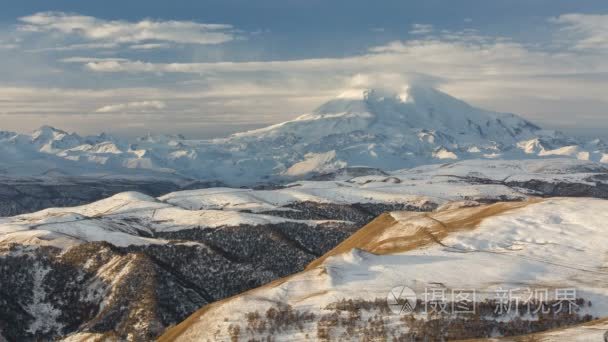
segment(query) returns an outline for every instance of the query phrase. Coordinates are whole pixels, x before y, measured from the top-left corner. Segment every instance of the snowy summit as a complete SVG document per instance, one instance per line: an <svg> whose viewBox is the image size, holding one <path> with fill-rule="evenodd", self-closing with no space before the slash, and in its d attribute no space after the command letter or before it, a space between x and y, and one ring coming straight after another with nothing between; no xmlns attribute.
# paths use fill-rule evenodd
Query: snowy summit
<svg viewBox="0 0 608 342"><path fill-rule="evenodd" d="M389 170L464 159L521 159L559 156L606 163L608 149L602 141L583 142L554 131L547 131L514 114L492 112L477 108L431 87L411 84L399 92L380 89L361 89L348 91L322 105L312 112L292 120L264 128L235 134L222 139L204 140L189 140L181 136L149 136L132 141L123 141L104 134L97 136L83 137L46 126L29 136L6 132L0 135L0 163L6 174L40 175L53 169L68 173L72 170L86 170L124 174L130 169L152 172L169 173L196 179L215 180L234 185L251 185L256 183L306 177L329 172L348 167L367 167Z"/></svg>

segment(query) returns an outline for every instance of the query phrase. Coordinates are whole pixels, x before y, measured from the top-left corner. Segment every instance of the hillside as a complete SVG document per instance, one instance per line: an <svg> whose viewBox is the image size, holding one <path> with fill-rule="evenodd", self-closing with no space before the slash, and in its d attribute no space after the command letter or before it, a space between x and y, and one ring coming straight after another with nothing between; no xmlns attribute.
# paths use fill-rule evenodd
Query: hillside
<svg viewBox="0 0 608 342"><path fill-rule="evenodd" d="M0 218L0 266L3 284L8 284L0 295L1 335L10 340L28 341L53 338L104 335L119 339L151 339L162 333L166 327L179 323L201 307L304 270L311 263L326 260L323 256L362 247L374 252L431 243L427 235L411 234L389 246L377 241L384 231L384 222L397 222L400 216L386 213L407 211L410 216L422 219L446 212L463 213L484 203L506 202L496 207L514 208L550 195L608 198L607 171L603 165L571 159L549 159L521 161L468 161L387 172L348 170L323 175L324 180L295 182L273 189L212 188L173 192L157 198L134 192L122 193L87 205L63 208L52 208L29 214ZM428 229L437 238L454 233L435 224ZM349 239L351 235L374 219L375 221ZM349 173L356 173L358 177L348 178Z"/></svg>
<svg viewBox="0 0 608 342"><path fill-rule="evenodd" d="M555 198L521 203L499 203L486 206L440 210L434 213L393 212L372 222L324 257L309 266L306 271L206 307L179 325L167 331L160 341L197 341L207 339L264 339L270 337L274 340L325 340L348 339L357 336L373 340L422 338L443 339L461 339L518 335L578 324L608 315L608 293L602 284L606 281L605 262L605 215L608 204L606 200ZM394 303L399 309L395 311L390 302L391 289L403 290L403 285L412 290L417 296L405 312L399 301ZM569 312L556 310L564 304L563 289L574 289L567 301ZM474 291L475 300L458 297L449 297L456 291ZM534 295L546 291L550 295L543 300L535 301ZM503 301L499 295L509 293L508 299ZM464 310L454 312L454 304Z"/></svg>

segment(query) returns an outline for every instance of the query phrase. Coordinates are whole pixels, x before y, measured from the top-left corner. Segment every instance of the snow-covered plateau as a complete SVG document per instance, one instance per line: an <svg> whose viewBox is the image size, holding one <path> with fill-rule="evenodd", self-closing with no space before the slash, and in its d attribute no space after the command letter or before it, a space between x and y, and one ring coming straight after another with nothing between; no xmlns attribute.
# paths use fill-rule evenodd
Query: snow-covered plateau
<svg viewBox="0 0 608 342"><path fill-rule="evenodd" d="M475 207L446 209L431 213L391 212L376 219L324 256L309 265L305 271L206 307L166 333L160 341L247 340L365 340L372 341L397 340L430 340L434 341L519 335L585 323L577 329L588 338L603 339L602 321L593 325L586 322L608 317L608 296L606 264L608 201L588 198L554 198L521 202L500 203ZM562 341L573 333L566 330L538 335L534 341ZM405 285L418 297L408 296L410 307L398 301Z"/></svg>
<svg viewBox="0 0 608 342"><path fill-rule="evenodd" d="M286 284L284 296L267 295L304 313L291 296L291 278L308 277L319 280L302 290L344 294L341 299L310 292L311 299L369 301L363 294L379 295L392 280L386 273L407 271L420 284L443 282L446 286L467 285L487 289L479 274L456 279L455 274L468 274L466 269L488 271L487 283L501 279L508 286L526 279L528 285L546 286L562 282L569 286L587 273L563 273L560 265L578 263L583 253L590 259L583 269L593 269L602 260L601 213L608 194L608 169L601 164L569 158L520 160L470 160L391 171L346 168L319 176L317 180L301 180L270 189L252 189L220 187L172 192L156 198L136 192L121 193L96 202L75 207L51 208L29 214L0 218L0 280L4 291L0 297L0 334L10 341L46 340L65 337L72 341L100 338L115 340L151 340L162 334L166 328L179 323L200 308L219 308L220 301L259 287L263 294L273 281ZM593 311L588 306L570 323L603 316L603 292L589 289L583 279L577 288L593 305ZM239 322L247 312L235 311L218 336L229 338L238 323L244 340L248 335L246 323ZM514 215L524 209L555 214L549 218L536 220L522 216L491 224L485 220L498 220L503 212ZM296 332L290 326L275 333L287 339L291 334L316 340L316 320ZM455 221L444 230L430 226L432 241L417 233L420 223ZM365 224L401 222L395 230L385 227L366 235ZM490 263L503 263L519 252L522 258L490 272ZM255 300L246 305L264 317L268 310ZM304 303L319 319L328 312ZM478 227L471 216L480 210L484 213ZM209 327L194 325L187 329L200 334ZM497 210L484 211L488 203L496 203ZM547 266L539 260L554 259L556 265ZM598 250L583 248L588 241ZM401 253L402 244L413 247ZM537 274L539 282L527 278ZM562 246L568 239L571 249ZM330 334L343 333L340 327ZM266 329L256 337L271 333ZM576 241L579 230L584 237ZM430 253L426 258L415 253Z"/></svg>

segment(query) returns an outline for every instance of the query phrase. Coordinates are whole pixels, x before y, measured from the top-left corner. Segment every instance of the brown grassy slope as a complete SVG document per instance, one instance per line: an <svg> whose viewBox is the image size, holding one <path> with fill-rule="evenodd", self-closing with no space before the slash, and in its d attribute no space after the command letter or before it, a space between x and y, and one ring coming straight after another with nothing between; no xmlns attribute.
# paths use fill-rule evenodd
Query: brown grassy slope
<svg viewBox="0 0 608 342"><path fill-rule="evenodd" d="M253 295L256 293L268 288L273 288L279 286L298 274L308 271L305 270L273 281L257 288L246 291L237 295L220 300L207 305L195 312L185 320L180 323L179 324L169 328L165 331L163 335L158 338L157 342L173 342L187 330L187 328L194 324L198 320L213 309L221 306L222 304L241 296L248 295ZM319 273L325 272L325 269L320 269Z"/></svg>
<svg viewBox="0 0 608 342"><path fill-rule="evenodd" d="M462 230L473 229L485 218L497 215L541 201L534 199L523 202L503 202L476 207L450 209L434 213L402 212L398 221L390 214L386 213L379 216L329 252L312 262L303 272L308 272L322 264L324 260L331 256L348 252L354 248L358 248L376 254L386 254L403 252L428 245L432 243L438 243L451 232ZM157 341L162 342L174 341L198 320L213 309L237 297L254 294L266 288L276 287L292 278L295 274L274 281L263 286L213 303L202 308L179 324L168 329ZM321 268L318 272L325 272Z"/></svg>
<svg viewBox="0 0 608 342"><path fill-rule="evenodd" d="M342 243L308 265L307 269L311 269L320 265L328 257L348 252L354 248L362 249L368 252L381 255L404 252L425 246L434 243L438 243L449 234L455 231L473 229L485 218L498 215L514 209L521 208L540 201L536 199L524 202L504 202L476 207L448 209L444 211L429 213L411 212L401 213L399 222L390 213L383 214L362 228Z"/></svg>

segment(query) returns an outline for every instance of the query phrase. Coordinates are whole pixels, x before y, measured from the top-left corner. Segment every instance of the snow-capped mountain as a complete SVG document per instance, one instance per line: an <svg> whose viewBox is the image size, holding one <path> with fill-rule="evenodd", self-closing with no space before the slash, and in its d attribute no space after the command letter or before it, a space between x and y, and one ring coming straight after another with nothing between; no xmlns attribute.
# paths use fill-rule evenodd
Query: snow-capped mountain
<svg viewBox="0 0 608 342"><path fill-rule="evenodd" d="M405 94L399 94L379 89L363 90L356 97L351 94L343 95L322 105L312 113L301 116L292 121L261 129L233 135L237 138L250 137L265 139L287 135L293 135L303 138L302 143L311 143L329 136L346 134L361 131L390 136L407 135L411 129L415 132L424 130L428 132L439 131L451 137L433 136L439 140L434 143L448 145L457 144L484 144L491 140L495 142L508 144L534 135L540 128L512 114L495 113L478 109L435 89L426 87L410 86ZM422 140L416 134L411 144Z"/></svg>
<svg viewBox="0 0 608 342"><path fill-rule="evenodd" d="M514 159L562 156L599 162L608 162L608 147L600 140L583 142L556 132L544 130L514 114L498 113L475 108L436 89L423 86L411 85L402 93L373 89L347 92L322 105L314 111L287 122L256 130L235 134L225 138L209 140L190 140L180 136L149 136L132 141L117 139L107 135L84 137L45 126L30 135L0 132L0 172L7 174L28 175L40 175L52 169L66 173L75 172L99 172L122 174L133 168L140 171L168 173L198 179L221 181L233 185L251 185L257 183L307 177L348 167L368 167L386 170L392 170L453 160L476 159Z"/></svg>

